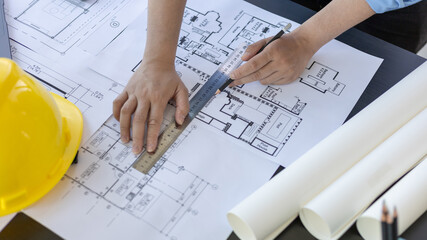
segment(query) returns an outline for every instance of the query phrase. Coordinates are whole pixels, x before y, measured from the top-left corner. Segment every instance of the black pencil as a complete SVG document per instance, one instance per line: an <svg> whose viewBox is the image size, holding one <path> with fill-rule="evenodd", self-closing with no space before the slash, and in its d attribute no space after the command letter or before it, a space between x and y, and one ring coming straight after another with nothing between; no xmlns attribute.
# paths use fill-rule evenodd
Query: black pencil
<svg viewBox="0 0 427 240"><path fill-rule="evenodd" d="M398 219L396 207L394 207L393 213L393 217L392 234L392 238L393 240L397 240L398 238L398 225L397 227L398 221L397 223Z"/></svg>
<svg viewBox="0 0 427 240"><path fill-rule="evenodd" d="M389 215L388 213L387 220L387 240L391 240L394 239L393 236L393 218L390 213Z"/></svg>
<svg viewBox="0 0 427 240"><path fill-rule="evenodd" d="M383 201L383 205L381 219L381 228L382 240L389 240L388 237L387 226L388 210L386 206L385 201Z"/></svg>
<svg viewBox="0 0 427 240"><path fill-rule="evenodd" d="M292 27L291 23L289 23L284 27L271 39L260 49L259 50L255 55L259 54L261 52L271 43L279 38L287 31ZM229 78L217 91L215 94L219 94L221 92L228 86L233 82L233 79Z"/></svg>

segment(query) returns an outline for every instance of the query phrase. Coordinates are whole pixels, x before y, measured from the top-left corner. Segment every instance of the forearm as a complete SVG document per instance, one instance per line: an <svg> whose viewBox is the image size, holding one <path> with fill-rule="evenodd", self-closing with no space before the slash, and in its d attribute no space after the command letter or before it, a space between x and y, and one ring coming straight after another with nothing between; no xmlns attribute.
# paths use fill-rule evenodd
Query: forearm
<svg viewBox="0 0 427 240"><path fill-rule="evenodd" d="M148 0L148 15L147 38L145 49L144 58L145 60L154 61L173 66L176 53L177 43L180 31L183 13L185 6L186 0Z"/></svg>
<svg viewBox="0 0 427 240"><path fill-rule="evenodd" d="M293 35L302 41L309 47L313 54L325 44L345 31L363 21L371 16L375 13L365 0L333 0L324 8L305 22L293 32Z"/></svg>

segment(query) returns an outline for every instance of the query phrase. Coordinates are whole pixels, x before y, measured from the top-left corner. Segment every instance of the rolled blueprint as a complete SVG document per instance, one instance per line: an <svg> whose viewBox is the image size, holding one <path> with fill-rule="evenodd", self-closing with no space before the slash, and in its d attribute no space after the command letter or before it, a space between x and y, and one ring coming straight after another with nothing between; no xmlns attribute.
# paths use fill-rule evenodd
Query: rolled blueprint
<svg viewBox="0 0 427 240"><path fill-rule="evenodd" d="M427 210L427 157L425 157L420 164L405 176L362 214L357 220L357 229L364 239L371 240L381 240L381 214L383 201L385 200L387 205L391 208L395 206L398 213L398 235L402 234L409 226Z"/></svg>
<svg viewBox="0 0 427 240"><path fill-rule="evenodd" d="M354 223L359 215L383 192L418 163L427 152L427 108L426 108L386 140L318 195L305 206L301 210L299 215L303 224L312 235L319 239L337 239L344 234L347 229Z"/></svg>
<svg viewBox="0 0 427 240"><path fill-rule="evenodd" d="M402 80L342 126L319 143L271 180L232 209L227 215L229 223L237 235L242 239L273 239L296 218L301 207L309 201L351 167L420 112L427 106L427 99L424 95L427 91L427 82L425 78L427 70L427 61Z"/></svg>

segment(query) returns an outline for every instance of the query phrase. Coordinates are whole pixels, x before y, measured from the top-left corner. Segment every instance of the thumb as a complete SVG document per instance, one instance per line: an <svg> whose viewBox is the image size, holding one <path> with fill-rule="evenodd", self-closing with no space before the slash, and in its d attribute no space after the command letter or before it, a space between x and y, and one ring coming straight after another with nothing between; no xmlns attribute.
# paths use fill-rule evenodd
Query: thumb
<svg viewBox="0 0 427 240"><path fill-rule="evenodd" d="M175 96L175 100L177 108L175 114L175 121L180 125L182 125L189 111L189 106L188 91L182 82L178 87L177 92Z"/></svg>

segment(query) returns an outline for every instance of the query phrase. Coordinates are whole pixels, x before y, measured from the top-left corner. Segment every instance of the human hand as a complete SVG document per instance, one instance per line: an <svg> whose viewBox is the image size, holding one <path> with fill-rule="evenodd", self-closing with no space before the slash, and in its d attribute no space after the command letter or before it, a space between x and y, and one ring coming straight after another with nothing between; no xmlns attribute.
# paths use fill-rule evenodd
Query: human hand
<svg viewBox="0 0 427 240"><path fill-rule="evenodd" d="M231 87L248 83L259 80L261 84L267 85L270 84L276 85L289 83L297 79L304 70L308 62L313 55L315 50L310 47L308 42L289 33L276 40L271 43L260 53L256 54L271 38L261 40L249 46L242 58L242 60L247 62L232 72L230 76L234 81L229 85Z"/></svg>
<svg viewBox="0 0 427 240"><path fill-rule="evenodd" d="M113 112L114 116L120 123L121 140L126 143L130 141L130 129L132 120L132 137L133 143L132 150L134 154L138 154L143 150L145 127L147 124L147 141L146 148L148 152L154 152L157 146L157 142L159 133L163 119L163 114L169 100L174 98L177 108L175 114L175 119L178 124L182 124L189 110L188 90L187 89L177 74L173 66L167 66L157 63L143 62L131 78L129 82L123 91L113 102ZM133 120L130 119L133 113Z"/></svg>

